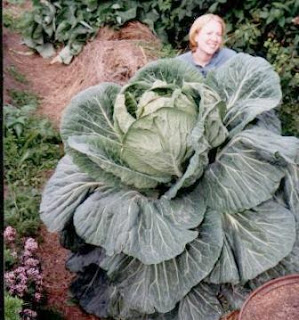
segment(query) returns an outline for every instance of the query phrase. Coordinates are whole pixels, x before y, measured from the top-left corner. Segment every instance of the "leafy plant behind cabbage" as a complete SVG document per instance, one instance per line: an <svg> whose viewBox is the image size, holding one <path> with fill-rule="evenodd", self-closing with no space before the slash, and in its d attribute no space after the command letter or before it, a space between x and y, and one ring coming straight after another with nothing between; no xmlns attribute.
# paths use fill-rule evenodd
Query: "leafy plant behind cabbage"
<svg viewBox="0 0 299 320"><path fill-rule="evenodd" d="M280 133L280 124L273 110L281 101L279 78L265 59L239 54L222 67L210 73L206 79L202 78L196 69L176 59L166 59L151 63L143 68L122 88L115 84L107 83L92 87L78 94L66 109L61 126L61 131L66 153L45 188L41 205L41 218L50 230L61 232L62 245L74 251L67 264L70 270L79 274L70 288L85 310L98 316L119 319L219 319L224 310L222 301L218 299L219 292L225 287L235 286L253 288L259 283L280 275L299 271L297 255L298 251L299 173L299 140L294 137L283 137Z"/></svg>

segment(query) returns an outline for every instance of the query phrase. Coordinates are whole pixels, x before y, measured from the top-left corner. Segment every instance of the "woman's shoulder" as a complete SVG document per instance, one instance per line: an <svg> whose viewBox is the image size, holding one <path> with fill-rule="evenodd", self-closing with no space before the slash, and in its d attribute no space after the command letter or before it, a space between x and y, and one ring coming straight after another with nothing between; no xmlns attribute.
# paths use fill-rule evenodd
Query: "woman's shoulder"
<svg viewBox="0 0 299 320"><path fill-rule="evenodd" d="M215 54L211 62L211 65L215 66L219 66L221 65L231 58L237 54L237 52L231 49L224 47L220 49L217 54Z"/></svg>
<svg viewBox="0 0 299 320"><path fill-rule="evenodd" d="M229 58L237 54L237 52L232 49L225 47L224 47L220 49L219 52L219 56L226 57L224 58Z"/></svg>
<svg viewBox="0 0 299 320"><path fill-rule="evenodd" d="M193 62L192 54L191 51L189 51L187 52L179 55L175 58L182 60L190 62Z"/></svg>

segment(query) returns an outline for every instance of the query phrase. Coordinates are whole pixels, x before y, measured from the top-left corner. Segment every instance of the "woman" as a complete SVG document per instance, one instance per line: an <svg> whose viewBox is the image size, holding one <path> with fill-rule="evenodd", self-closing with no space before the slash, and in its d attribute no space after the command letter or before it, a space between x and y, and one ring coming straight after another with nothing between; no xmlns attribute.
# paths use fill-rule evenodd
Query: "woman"
<svg viewBox="0 0 299 320"><path fill-rule="evenodd" d="M214 68L219 67L236 54L236 52L230 49L222 47L223 43L223 35L224 37L226 27L223 19L216 15L212 14L205 14L196 19L189 31L189 44L191 51L188 52L177 57L177 58L188 62L197 67L204 77L207 73L207 72Z"/></svg>

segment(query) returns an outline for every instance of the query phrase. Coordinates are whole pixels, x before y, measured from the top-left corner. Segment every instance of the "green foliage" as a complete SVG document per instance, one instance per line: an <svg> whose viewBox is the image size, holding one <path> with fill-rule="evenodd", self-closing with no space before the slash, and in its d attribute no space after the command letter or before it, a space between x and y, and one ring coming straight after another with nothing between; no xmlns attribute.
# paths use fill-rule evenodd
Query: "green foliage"
<svg viewBox="0 0 299 320"><path fill-rule="evenodd" d="M36 236L40 225L40 219L38 213L38 209L40 200L40 196L39 192L35 189L31 190L30 186L22 189L18 188L14 185L10 185L8 195L4 202L5 218L5 225L9 225L14 227L17 231L20 236Z"/></svg>
<svg viewBox="0 0 299 320"><path fill-rule="evenodd" d="M35 236L41 222L38 215L38 207L40 199L40 189L44 182L48 173L56 164L62 153L58 132L53 127L49 120L40 118L33 113L37 110L38 98L33 94L23 91L14 90L10 92L14 103L20 107L9 105L4 105L4 168L5 174L4 181L7 186L8 191L4 202L5 210L5 224L13 226L21 236Z"/></svg>
<svg viewBox="0 0 299 320"><path fill-rule="evenodd" d="M4 7L2 8L3 26L8 29L15 32L20 32L24 31L24 27L26 28L27 24L27 21L25 25L24 24L24 14L20 14L21 9L20 6L24 4L25 0L8 0L9 5L8 7Z"/></svg>
<svg viewBox="0 0 299 320"><path fill-rule="evenodd" d="M53 128L49 120L39 118L32 113L36 110L36 106L26 104L19 108L9 105L4 105L5 133L4 143L5 155L4 167L5 169L5 179L9 184L14 183L23 186L30 186L34 188L39 188L43 174L43 170L48 170L52 168L60 155L60 140L58 134ZM30 102L28 101L22 101L28 99L21 98L22 102Z"/></svg>
<svg viewBox="0 0 299 320"><path fill-rule="evenodd" d="M19 314L21 312L22 308L23 301L19 298L10 296L6 291L4 295L4 299L5 309L4 307L5 313L5 320L20 320L21 318Z"/></svg>
<svg viewBox="0 0 299 320"><path fill-rule="evenodd" d="M12 66L7 67L7 70L10 75L17 81L24 84L28 84L28 81L24 75L20 73L14 65L10 65Z"/></svg>
<svg viewBox="0 0 299 320"><path fill-rule="evenodd" d="M4 262L5 270L10 270L15 264L18 260L17 256L15 256L12 252L10 248L4 247Z"/></svg>
<svg viewBox="0 0 299 320"><path fill-rule="evenodd" d="M283 134L288 135L293 135L299 137L299 104L291 104L287 103L282 106L280 110L280 117L283 125L282 127L283 131Z"/></svg>
<svg viewBox="0 0 299 320"><path fill-rule="evenodd" d="M31 107L35 108L38 106L39 102L39 98L34 94L30 92L22 90L15 89L11 89L9 92L10 97L11 95L13 105L22 106L26 105L30 105Z"/></svg>
<svg viewBox="0 0 299 320"><path fill-rule="evenodd" d="M2 19L3 17L3 26L11 30L15 30L15 20L13 16L6 11L4 11L3 14Z"/></svg>

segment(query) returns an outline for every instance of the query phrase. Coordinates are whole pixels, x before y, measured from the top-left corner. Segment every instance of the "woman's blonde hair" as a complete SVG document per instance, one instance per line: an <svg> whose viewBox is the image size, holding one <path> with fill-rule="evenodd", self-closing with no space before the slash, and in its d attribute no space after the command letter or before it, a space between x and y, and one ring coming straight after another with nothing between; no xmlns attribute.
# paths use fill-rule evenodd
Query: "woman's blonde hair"
<svg viewBox="0 0 299 320"><path fill-rule="evenodd" d="M189 32L189 45L192 52L194 52L195 51L197 46L196 39L195 39L197 34L203 27L205 25L212 20L216 21L220 23L222 27L222 35L226 34L225 33L226 27L225 23L223 19L217 15L209 13L201 16L196 19L192 25Z"/></svg>

